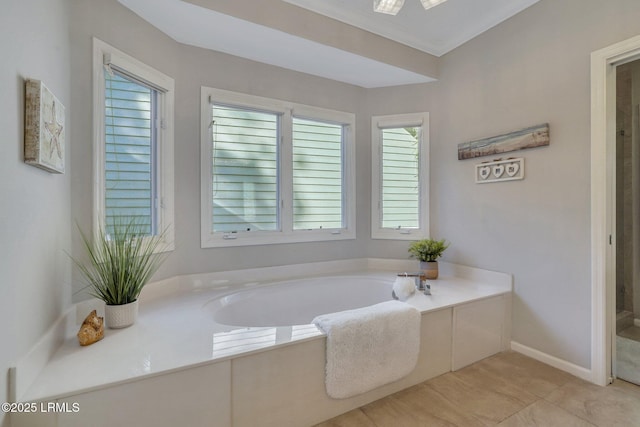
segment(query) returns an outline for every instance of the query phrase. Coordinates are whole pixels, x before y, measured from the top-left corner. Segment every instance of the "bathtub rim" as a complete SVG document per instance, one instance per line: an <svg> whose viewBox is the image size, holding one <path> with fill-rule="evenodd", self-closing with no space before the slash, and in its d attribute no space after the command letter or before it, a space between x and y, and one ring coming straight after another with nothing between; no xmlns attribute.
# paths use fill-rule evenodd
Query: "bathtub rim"
<svg viewBox="0 0 640 427"><path fill-rule="evenodd" d="M94 384L72 389L66 389L58 384L64 384L66 377L62 373L56 376L60 382L49 388L36 387L46 370L55 361L61 349L75 339L75 334L84 316L77 316L89 309L93 309L98 302L90 300L78 303L68 309L30 351L11 368L9 374L10 400L15 401L54 400L155 376L193 368L212 363L219 363L233 358L270 350L279 346L292 345L303 341L323 338L324 334L319 331L317 335L310 337L213 359L208 359L174 366L156 371L108 381L96 380ZM200 292L224 290L224 286L231 286L226 281L223 287L219 283L203 285L202 281L217 281L226 276L235 276L241 272L246 280L261 278L275 280L282 278L294 278L303 274L337 274L365 270L371 273L380 272L400 272L416 270L416 261L370 258L322 262L209 273L193 274L173 277L154 282L145 287L141 296L141 307L172 296L177 293L190 292L193 296ZM484 294L459 303L474 301L512 292L513 279L511 274L479 269L441 261L440 267L442 276L437 282L445 283L448 277L458 282L486 287ZM417 307L422 312L439 310L448 308L456 304L447 304L434 307ZM73 369L63 369L59 372L73 372Z"/></svg>

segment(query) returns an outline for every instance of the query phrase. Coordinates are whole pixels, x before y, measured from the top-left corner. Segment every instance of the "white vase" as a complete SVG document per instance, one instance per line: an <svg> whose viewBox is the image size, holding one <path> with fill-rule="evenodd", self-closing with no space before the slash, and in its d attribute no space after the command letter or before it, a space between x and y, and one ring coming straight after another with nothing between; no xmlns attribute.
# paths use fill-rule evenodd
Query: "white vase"
<svg viewBox="0 0 640 427"><path fill-rule="evenodd" d="M105 305L105 320L108 328L114 329L125 328L134 324L137 318L138 312L138 300L127 304L119 305Z"/></svg>

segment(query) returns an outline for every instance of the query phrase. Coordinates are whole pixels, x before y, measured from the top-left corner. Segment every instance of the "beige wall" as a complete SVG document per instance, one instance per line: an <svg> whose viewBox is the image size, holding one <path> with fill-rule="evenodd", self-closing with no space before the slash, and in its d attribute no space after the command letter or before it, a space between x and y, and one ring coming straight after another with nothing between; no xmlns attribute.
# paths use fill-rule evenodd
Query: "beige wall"
<svg viewBox="0 0 640 427"><path fill-rule="evenodd" d="M446 260L513 273L515 281L513 317L513 340L585 368L590 368L591 293L590 274L590 52L640 34L640 2L629 0L601 2L593 0L542 0L535 5L441 58L439 82L405 91L423 93L425 98L431 98L431 182L432 234L453 242L445 254ZM457 161L457 143L500 134L544 122L550 123L551 146L506 155L525 157L526 172L524 181L478 185L474 183L474 165L481 160ZM425 100L407 100L401 96L391 98L389 89L369 91L369 103L383 105L389 112L424 108ZM383 250L381 243L372 253Z"/></svg>
<svg viewBox="0 0 640 427"><path fill-rule="evenodd" d="M2 134L0 141L0 193L2 197L0 215L0 403L8 400L8 368L27 352L70 304L71 274L70 262L64 251L70 249L70 173L72 169L67 151L67 173L63 175L51 174L23 163L24 91L24 78L41 79L67 108L66 125L70 126L69 114L70 94L68 21L69 9L68 0L12 0L3 2L0 17L0 51L3 63L0 69L0 127ZM8 419L0 411L0 425L7 425Z"/></svg>
<svg viewBox="0 0 640 427"><path fill-rule="evenodd" d="M367 90L176 43L113 0L71 0L70 11L65 0L24 2L13 0L4 9L0 28L12 35L0 40L6 66L2 68L0 122L5 130L0 156L4 200L2 238L0 253L0 318L5 326L0 331L0 361L3 371L29 348L68 302L69 263L61 249L81 250L75 229L72 246L68 241L73 220L88 229L91 222L91 119L91 36L97 37L176 79L176 218L176 249L157 276L368 256L407 258L406 243L370 240L370 115L428 111L431 116L431 234L451 241L445 260L513 273L515 280L513 340L583 367L590 368L590 131L589 53L640 33L640 3L636 0L544 0L439 59L441 80L430 84ZM357 240L244 248L201 249L199 234L200 213L199 148L199 88L204 85L357 113ZM21 163L22 117L22 76L44 79L67 107L70 166L65 176L53 176ZM477 186L473 181L474 160L457 161L456 144L546 122L551 126L551 146L515 153L526 158L526 180ZM0 400L6 396L6 377L0 381ZM34 319L24 327L26 317ZM71 36L67 43L68 22Z"/></svg>
<svg viewBox="0 0 640 427"><path fill-rule="evenodd" d="M605 3L594 0L544 0L439 59L442 79L430 84L367 90L175 43L114 1L74 1L72 48L73 102L77 126L73 129L76 141L90 141L90 37L96 36L176 78L176 249L159 276L186 273L368 256L407 258L406 242L370 240L370 115L425 111L431 113L431 227L433 235L453 242L445 254L446 260L513 273L515 277L513 340L585 368L590 368L590 197L589 58L590 52L640 33L640 3L634 0L617 0ZM240 248L200 249L199 240L199 174L199 86L204 85L354 112L357 116L357 241ZM456 144L546 122L551 126L551 146L518 153L526 158L526 180L477 186L473 181L474 160L457 161ZM73 211L86 223L90 217L90 163L90 145L74 149L73 165L79 163L73 182Z"/></svg>
<svg viewBox="0 0 640 427"><path fill-rule="evenodd" d="M74 197L72 201L73 219L88 229L91 223L91 134L91 38L94 36L133 56L175 79L175 204L176 248L156 278L180 274L351 258L363 256L364 247L361 241L330 242L280 245L273 247L256 246L248 247L200 249L200 87L206 86L292 101L327 108L357 113L364 89L227 55L177 43L113 0L72 0L72 72L74 84L72 88L73 140L78 141L72 154L72 161L77 167L73 176L72 186ZM368 208L360 203L368 189L368 180L357 179L358 211L365 216ZM368 144L357 128L357 162L367 156ZM81 244L74 235L74 251L81 250ZM361 237L368 231L358 224L357 233Z"/></svg>
<svg viewBox="0 0 640 427"><path fill-rule="evenodd" d="M441 88L441 107L447 112L437 130L439 142L453 151L456 143L502 133L545 122L550 124L551 145L510 155L523 156L526 164L525 180L496 184L478 185L473 183L474 160L457 161L454 152L443 158L435 172L446 184L437 189L434 195L439 232L463 243L457 246L454 254L461 262L513 273L515 286L512 340L583 367L590 368L591 295L590 274L590 127L589 52L608 44L589 43L601 27L590 23L610 5L592 1L543 1L443 58Z"/></svg>

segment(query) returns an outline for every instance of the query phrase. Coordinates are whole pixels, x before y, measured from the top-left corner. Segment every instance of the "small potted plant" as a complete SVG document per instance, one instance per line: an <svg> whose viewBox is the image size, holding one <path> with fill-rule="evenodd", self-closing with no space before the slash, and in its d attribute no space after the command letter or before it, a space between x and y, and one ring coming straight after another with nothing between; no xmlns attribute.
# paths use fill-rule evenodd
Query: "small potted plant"
<svg viewBox="0 0 640 427"><path fill-rule="evenodd" d="M149 236L143 231L143 227L134 220L125 223L121 220L116 219L115 223L109 230L101 229L96 235L93 242L80 230L81 236L89 259L86 264L72 257L88 284L91 295L105 302L105 320L108 327L113 328L123 328L132 325L137 320L138 306L138 298L143 288L165 259L166 254L157 252L163 240L164 233L158 236Z"/></svg>
<svg viewBox="0 0 640 427"><path fill-rule="evenodd" d="M448 247L449 245L444 239L440 240L430 239L424 239L411 243L408 250L413 258L420 260L420 267L427 279L437 279L438 275L438 267L437 260Z"/></svg>

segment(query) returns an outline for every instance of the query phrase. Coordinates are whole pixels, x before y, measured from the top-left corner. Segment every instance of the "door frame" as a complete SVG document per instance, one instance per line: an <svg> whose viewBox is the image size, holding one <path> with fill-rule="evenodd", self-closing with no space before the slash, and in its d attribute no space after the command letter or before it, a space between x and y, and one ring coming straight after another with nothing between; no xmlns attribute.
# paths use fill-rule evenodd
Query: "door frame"
<svg viewBox="0 0 640 427"><path fill-rule="evenodd" d="M614 378L615 343L613 339L615 331L616 209L616 178L616 67L640 58L640 35L591 53L591 291L592 295L591 344L591 368L592 382L603 386L609 384Z"/></svg>

